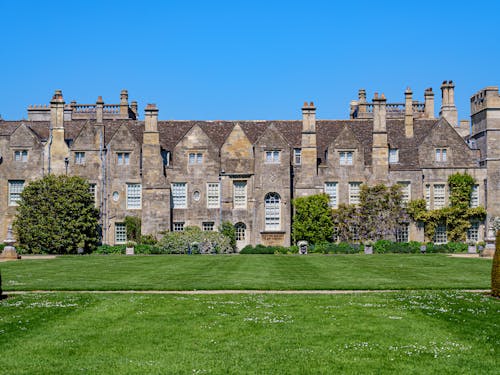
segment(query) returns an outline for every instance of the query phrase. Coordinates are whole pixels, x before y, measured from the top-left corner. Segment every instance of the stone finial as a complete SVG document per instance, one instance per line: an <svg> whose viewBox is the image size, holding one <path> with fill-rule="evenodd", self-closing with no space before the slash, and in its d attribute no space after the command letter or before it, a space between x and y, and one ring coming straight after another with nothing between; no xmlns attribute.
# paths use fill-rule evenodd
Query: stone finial
<svg viewBox="0 0 500 375"><path fill-rule="evenodd" d="M314 102L311 101L309 105L309 107L310 107L314 108L315 106L314 107Z"/></svg>
<svg viewBox="0 0 500 375"><path fill-rule="evenodd" d="M306 100L303 105L303 108L307 108L308 107L308 103Z"/></svg>
<svg viewBox="0 0 500 375"><path fill-rule="evenodd" d="M375 92L374 95L374 99L378 99L379 97L378 92Z"/></svg>
<svg viewBox="0 0 500 375"><path fill-rule="evenodd" d="M362 103L366 102L366 90L364 89L359 89L358 94L358 99L360 103Z"/></svg>
<svg viewBox="0 0 500 375"><path fill-rule="evenodd" d="M104 102L102 96L99 95L96 101L96 104L104 104Z"/></svg>
<svg viewBox="0 0 500 375"><path fill-rule="evenodd" d="M128 90L124 89L122 89L120 95L120 99L121 103L125 102L128 103Z"/></svg>

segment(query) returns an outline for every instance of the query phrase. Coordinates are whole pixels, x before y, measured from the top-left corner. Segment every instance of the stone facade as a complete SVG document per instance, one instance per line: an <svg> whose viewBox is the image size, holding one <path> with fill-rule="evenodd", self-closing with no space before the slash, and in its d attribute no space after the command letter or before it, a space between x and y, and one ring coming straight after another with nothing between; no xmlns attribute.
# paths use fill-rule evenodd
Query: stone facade
<svg viewBox="0 0 500 375"><path fill-rule="evenodd" d="M276 121L158 121L158 107L151 104L146 107L144 121L138 120L137 101L129 104L127 90L121 91L119 104L105 104L100 96L94 104L65 103L62 92L56 91L49 106L29 106L27 121L0 121L0 187L3 197L0 201L0 236L4 237L16 211L16 200L26 183L49 173L79 175L88 179L101 213L102 241L111 244L123 242L123 221L126 216L141 216L143 234L154 234L193 225L209 230L216 230L222 221L230 221L238 227L238 247L248 244L291 245L292 198L323 192L330 194L332 206L357 201L360 183L404 184L407 199L426 198L430 208L448 203L447 177L455 172L467 172L477 180L477 202L487 208L488 218L500 215L500 98L497 87L488 87L471 98L472 133L467 130L468 122L459 121L454 101L454 85L450 80L442 83L442 104L439 118L434 118L434 94L430 88L425 90L423 103L413 100L413 92L408 88L401 103L388 103L384 95L375 94L372 102L367 101L365 90L360 90L358 98L350 103L350 118L345 120L317 120L315 104L306 102L302 108L302 120ZM403 240L424 240L424 232L411 223ZM476 239L481 240L486 236L484 223L478 223Z"/></svg>

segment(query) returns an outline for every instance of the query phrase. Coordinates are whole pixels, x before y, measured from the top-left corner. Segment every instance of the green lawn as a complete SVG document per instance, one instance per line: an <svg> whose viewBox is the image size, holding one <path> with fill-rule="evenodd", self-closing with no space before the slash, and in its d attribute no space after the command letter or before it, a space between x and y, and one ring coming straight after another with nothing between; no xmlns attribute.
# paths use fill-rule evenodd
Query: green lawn
<svg viewBox="0 0 500 375"><path fill-rule="evenodd" d="M368 256L364 255L332 256L317 255L299 256L252 255L182 256L65 256L49 260L28 260L0 263L4 290L143 290L262 289L270 290L317 289L473 289L477 288L488 289L490 285L491 261L486 259L454 258L439 254L416 255L388 254Z"/></svg>
<svg viewBox="0 0 500 375"><path fill-rule="evenodd" d="M393 293L338 295L214 295L67 294L63 293L19 295L0 301L0 373L5 374L241 374L245 373L278 374L497 374L500 367L499 301L480 294L451 291L400 291Z"/></svg>

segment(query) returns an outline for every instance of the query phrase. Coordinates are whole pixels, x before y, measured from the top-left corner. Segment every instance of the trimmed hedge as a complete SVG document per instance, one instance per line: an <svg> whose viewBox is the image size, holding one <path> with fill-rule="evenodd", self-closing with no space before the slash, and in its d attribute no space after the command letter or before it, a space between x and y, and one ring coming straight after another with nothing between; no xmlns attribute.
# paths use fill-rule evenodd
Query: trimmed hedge
<svg viewBox="0 0 500 375"><path fill-rule="evenodd" d="M495 252L493 260L491 279L491 283L492 295L495 297L500 298L500 230L496 232Z"/></svg>
<svg viewBox="0 0 500 375"><path fill-rule="evenodd" d="M297 247L293 247L289 248L278 246L265 246L260 244L254 247L250 245L245 246L239 253L242 254L278 254L297 253L298 251Z"/></svg>

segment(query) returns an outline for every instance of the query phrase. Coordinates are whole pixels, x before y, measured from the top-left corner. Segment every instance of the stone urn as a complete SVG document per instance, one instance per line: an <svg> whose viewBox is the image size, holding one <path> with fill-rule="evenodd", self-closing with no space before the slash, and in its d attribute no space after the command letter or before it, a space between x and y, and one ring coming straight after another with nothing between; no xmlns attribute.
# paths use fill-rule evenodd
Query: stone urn
<svg viewBox="0 0 500 375"><path fill-rule="evenodd" d="M9 225L8 228L7 238L3 241L6 245L3 250L2 255L1 253L0 258L7 259L21 259L21 257L17 252L13 244L16 242L13 236L12 229L12 225Z"/></svg>
<svg viewBox="0 0 500 375"><path fill-rule="evenodd" d="M136 243L133 241L128 241L126 245L126 249L125 254L128 255L134 255L135 253L135 247Z"/></svg>

